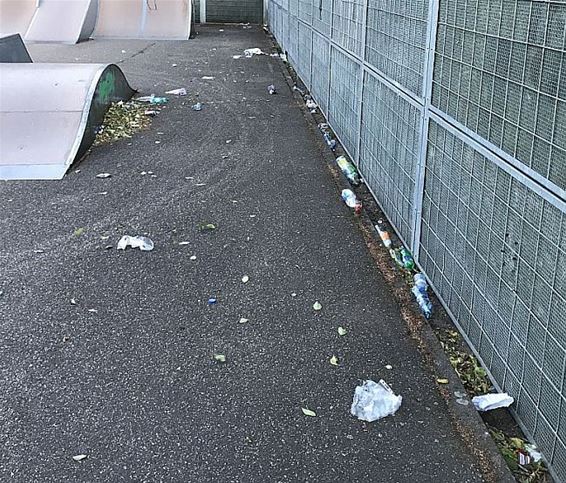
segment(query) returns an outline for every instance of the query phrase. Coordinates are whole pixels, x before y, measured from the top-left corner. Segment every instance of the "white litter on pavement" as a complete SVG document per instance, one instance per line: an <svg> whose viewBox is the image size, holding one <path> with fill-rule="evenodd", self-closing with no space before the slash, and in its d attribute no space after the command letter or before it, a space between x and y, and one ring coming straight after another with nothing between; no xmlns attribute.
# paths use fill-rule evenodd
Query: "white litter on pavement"
<svg viewBox="0 0 566 483"><path fill-rule="evenodd" d="M182 96L186 96L187 94L187 92L185 88L178 88L180 89L176 89L164 92L166 93L166 94Z"/></svg>
<svg viewBox="0 0 566 483"><path fill-rule="evenodd" d="M150 251L154 249L154 244L152 240L146 237L142 236L132 236L124 235L118 243L117 248L119 250L125 250L129 245L133 248L140 248L141 251Z"/></svg>
<svg viewBox="0 0 566 483"><path fill-rule="evenodd" d="M362 386L357 386L355 390L353 401L351 408L351 414L361 420L372 422L390 415L395 414L400 407L402 402L402 396L395 395L389 386L381 379L378 383L370 380L365 380Z"/></svg>

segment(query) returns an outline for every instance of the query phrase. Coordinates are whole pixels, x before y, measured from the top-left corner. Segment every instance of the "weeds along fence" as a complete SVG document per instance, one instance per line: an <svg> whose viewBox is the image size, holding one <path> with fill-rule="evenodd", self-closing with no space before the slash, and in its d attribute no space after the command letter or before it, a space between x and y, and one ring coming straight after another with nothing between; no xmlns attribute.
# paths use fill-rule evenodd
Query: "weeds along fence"
<svg viewBox="0 0 566 483"><path fill-rule="evenodd" d="M559 1L501 0L267 0L267 24L324 114L402 240L409 247L453 320L487 369L497 388L509 392L515 399L514 412L528 435L538 444L557 479L566 480L566 42L566 3Z"/></svg>

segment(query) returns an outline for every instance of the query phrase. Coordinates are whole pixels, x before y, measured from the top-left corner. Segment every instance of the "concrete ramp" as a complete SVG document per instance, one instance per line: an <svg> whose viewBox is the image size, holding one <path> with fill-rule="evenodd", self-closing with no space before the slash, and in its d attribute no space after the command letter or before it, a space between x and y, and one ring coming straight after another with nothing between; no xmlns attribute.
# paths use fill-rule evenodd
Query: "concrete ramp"
<svg viewBox="0 0 566 483"><path fill-rule="evenodd" d="M14 34L4 37L0 36L0 63L31 63L32 60L21 38L20 34Z"/></svg>
<svg viewBox="0 0 566 483"><path fill-rule="evenodd" d="M36 10L37 4L37 0L0 0L0 37L2 37L13 34L19 34L24 38Z"/></svg>
<svg viewBox="0 0 566 483"><path fill-rule="evenodd" d="M40 0L38 8L36 9L25 36L26 42L56 42L73 44L83 40L87 40L93 32L96 20L98 5L98 0Z"/></svg>
<svg viewBox="0 0 566 483"><path fill-rule="evenodd" d="M61 179L72 163L84 155L95 139L96 132L103 120L109 105L113 102L129 99L134 92L127 82L121 70L116 65L92 64L0 64L0 162L0 179Z"/></svg>
<svg viewBox="0 0 566 483"><path fill-rule="evenodd" d="M97 23L93 36L97 38L161 39L188 39L190 35L192 7L192 0L99 0L99 6Z"/></svg>

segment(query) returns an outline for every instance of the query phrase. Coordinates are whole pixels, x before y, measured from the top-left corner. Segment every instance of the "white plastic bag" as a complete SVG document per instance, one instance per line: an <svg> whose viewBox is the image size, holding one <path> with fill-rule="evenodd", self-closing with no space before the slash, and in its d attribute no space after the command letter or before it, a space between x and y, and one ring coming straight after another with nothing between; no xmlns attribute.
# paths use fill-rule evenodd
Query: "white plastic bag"
<svg viewBox="0 0 566 483"><path fill-rule="evenodd" d="M138 248L142 251L150 251L154 249L154 244L152 240L146 237L142 236L131 236L125 235L119 240L117 247L118 250L125 250L129 245L133 248Z"/></svg>
<svg viewBox="0 0 566 483"><path fill-rule="evenodd" d="M362 386L357 386L355 390L353 401L351 409L351 414L361 420L372 422L393 414L398 410L402 402L402 396L396 396L388 385L382 379L377 383L371 380L365 380Z"/></svg>
<svg viewBox="0 0 566 483"><path fill-rule="evenodd" d="M472 402L477 411L487 411L499 408L505 407L509 407L514 401L513 397L506 393L498 393L496 394L488 394L480 396L476 396L472 398Z"/></svg>

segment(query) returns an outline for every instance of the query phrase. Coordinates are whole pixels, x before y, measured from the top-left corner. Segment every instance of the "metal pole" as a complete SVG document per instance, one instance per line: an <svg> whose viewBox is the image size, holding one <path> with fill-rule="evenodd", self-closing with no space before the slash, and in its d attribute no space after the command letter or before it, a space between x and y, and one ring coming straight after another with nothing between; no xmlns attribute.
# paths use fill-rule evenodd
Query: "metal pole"
<svg viewBox="0 0 566 483"><path fill-rule="evenodd" d="M200 0L200 23L202 24L206 23L206 0Z"/></svg>

